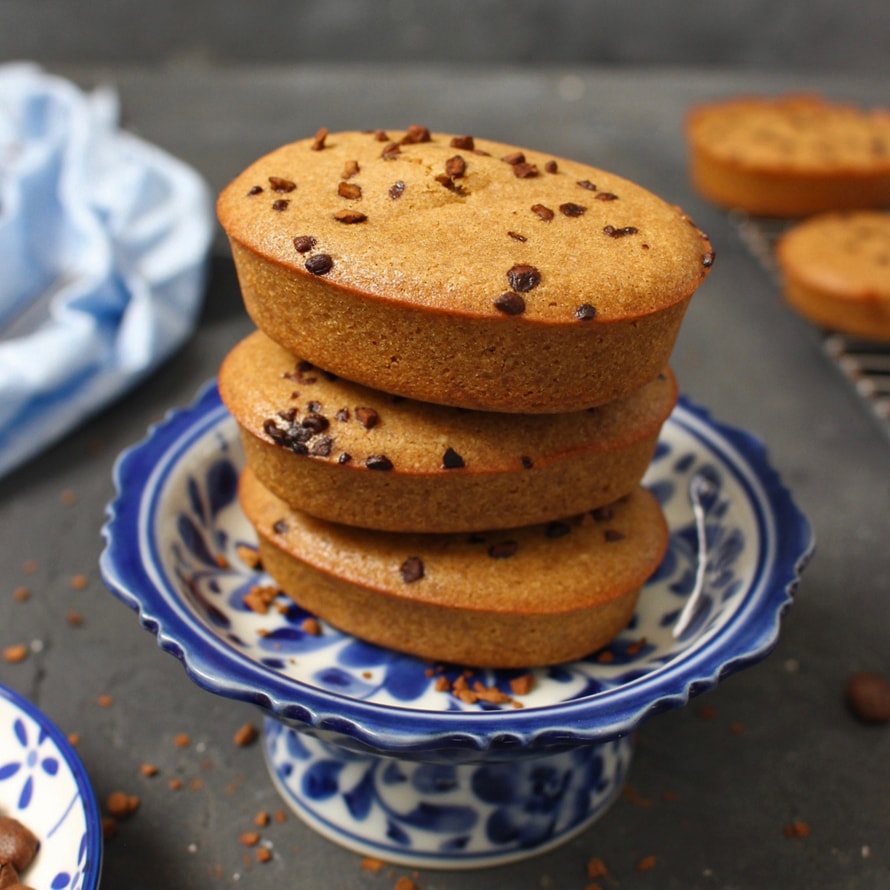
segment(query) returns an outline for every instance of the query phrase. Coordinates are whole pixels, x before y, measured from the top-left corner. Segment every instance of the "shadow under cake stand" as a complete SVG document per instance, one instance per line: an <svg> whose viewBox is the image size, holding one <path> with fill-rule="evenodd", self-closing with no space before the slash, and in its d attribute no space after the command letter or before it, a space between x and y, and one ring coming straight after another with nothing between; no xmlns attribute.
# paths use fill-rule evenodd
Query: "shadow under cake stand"
<svg viewBox="0 0 890 890"><path fill-rule="evenodd" d="M605 650L580 661L527 671L473 670L429 663L360 641L322 623L320 634L307 630L307 613L282 595L264 615L250 609L243 600L252 585L272 582L243 557L257 546L255 535L238 507L236 489L243 458L236 425L210 382L189 408L170 413L143 441L120 455L115 467L116 497L108 506L100 568L110 590L133 609L161 647L181 660L189 676L204 690L257 705L264 713L263 748L271 779L286 802L316 831L354 851L395 863L426 868L477 868L519 860L568 841L604 812L620 792L632 758L634 729L646 718L684 704L725 677L761 659L772 649L813 545L811 527L768 462L762 445L748 433L715 423L706 412L683 397L665 425L644 483L660 501L670 528L669 552L642 592L633 621ZM707 505L707 557L702 598L693 622L677 640L671 632L694 584L698 554L697 530L687 494L689 479L704 470L716 484ZM471 688L502 691L505 701L466 701L443 689L463 675ZM517 696L511 683L529 672L534 682L529 692Z"/></svg>

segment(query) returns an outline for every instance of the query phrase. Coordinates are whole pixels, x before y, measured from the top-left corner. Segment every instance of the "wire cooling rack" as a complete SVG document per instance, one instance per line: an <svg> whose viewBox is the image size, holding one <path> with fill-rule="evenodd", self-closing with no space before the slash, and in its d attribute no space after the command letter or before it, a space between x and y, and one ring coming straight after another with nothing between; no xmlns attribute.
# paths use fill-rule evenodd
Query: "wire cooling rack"
<svg viewBox="0 0 890 890"><path fill-rule="evenodd" d="M824 352L849 383L859 399L876 419L885 435L890 439L890 344L863 339L832 331L820 331ZM752 217L739 213L734 213L731 220L742 241L765 270L779 283L779 274L775 256L776 241L790 225L787 221Z"/></svg>

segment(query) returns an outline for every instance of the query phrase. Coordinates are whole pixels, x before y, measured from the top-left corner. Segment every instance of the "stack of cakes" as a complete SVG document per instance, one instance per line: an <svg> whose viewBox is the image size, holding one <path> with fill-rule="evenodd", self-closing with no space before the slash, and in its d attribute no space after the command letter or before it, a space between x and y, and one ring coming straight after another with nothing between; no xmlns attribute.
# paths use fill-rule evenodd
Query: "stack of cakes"
<svg viewBox="0 0 890 890"><path fill-rule="evenodd" d="M248 167L219 196L218 215L229 237L246 307L258 329L228 354L218 376L221 396L240 426L247 462L240 489L242 508L257 532L263 565L282 589L308 611L361 638L432 660L493 667L527 667L579 658L607 644L631 619L640 588L662 560L669 534L660 507L640 483L678 392L667 363L689 300L714 261L710 244L687 216L637 185L600 170L511 146L412 127L406 131L326 133L282 147Z"/></svg>

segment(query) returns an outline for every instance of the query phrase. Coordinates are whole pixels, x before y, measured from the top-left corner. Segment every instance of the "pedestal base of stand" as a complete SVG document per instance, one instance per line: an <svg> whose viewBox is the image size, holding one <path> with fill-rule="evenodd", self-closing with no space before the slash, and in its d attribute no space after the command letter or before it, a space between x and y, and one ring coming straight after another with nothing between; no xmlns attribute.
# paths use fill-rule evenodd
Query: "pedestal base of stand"
<svg viewBox="0 0 890 890"><path fill-rule="evenodd" d="M360 854L396 864L419 868L463 869L501 865L534 856L570 840L606 811L622 789L633 751L632 736L555 753L485 759L482 751L479 761L450 763L441 755L426 761L352 752L267 718L264 725L264 750L271 777L282 797L307 824L329 839Z"/></svg>

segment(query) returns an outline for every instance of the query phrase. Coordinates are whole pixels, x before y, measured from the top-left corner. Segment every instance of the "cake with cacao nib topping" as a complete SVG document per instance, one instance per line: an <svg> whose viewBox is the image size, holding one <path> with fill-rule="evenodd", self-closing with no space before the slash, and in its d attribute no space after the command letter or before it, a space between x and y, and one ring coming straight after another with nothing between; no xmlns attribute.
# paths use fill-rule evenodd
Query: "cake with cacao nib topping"
<svg viewBox="0 0 890 890"><path fill-rule="evenodd" d="M539 152L466 136L438 135L416 125L405 131L326 133L281 147L251 165L223 190L217 213L230 241L246 308L258 327L288 351L330 372L378 390L423 401L481 410L531 414L578 411L620 398L656 378L666 366L690 298L708 273L714 256L708 240L684 213L634 183L599 169Z"/></svg>
<svg viewBox="0 0 890 890"><path fill-rule="evenodd" d="M686 123L692 182L702 195L720 205L763 216L798 217L831 210L887 207L890 203L890 113L886 110L867 110L849 104L832 102L817 95L787 95L778 97L742 96L702 104L690 110Z"/></svg>
<svg viewBox="0 0 890 890"><path fill-rule="evenodd" d="M396 397L340 379L295 357L258 331L236 345L222 364L218 382L223 400L238 422L249 466L267 488L296 508L325 519L363 527L395 531L451 532L510 527L540 522L596 508L625 495L638 485L653 455L659 432L677 400L676 381L668 369L635 393L595 409L555 415L521 415L465 410Z"/></svg>
<svg viewBox="0 0 890 890"><path fill-rule="evenodd" d="M658 566L668 545L668 531L660 506L650 493L641 487L612 505L568 519L499 532L439 535L397 534L359 529L318 519L289 507L260 484L248 468L241 478L240 497L245 514L257 530L262 564L296 603L348 634L422 658L474 666L523 668L574 660L601 648L624 628L632 616L641 587Z"/></svg>

